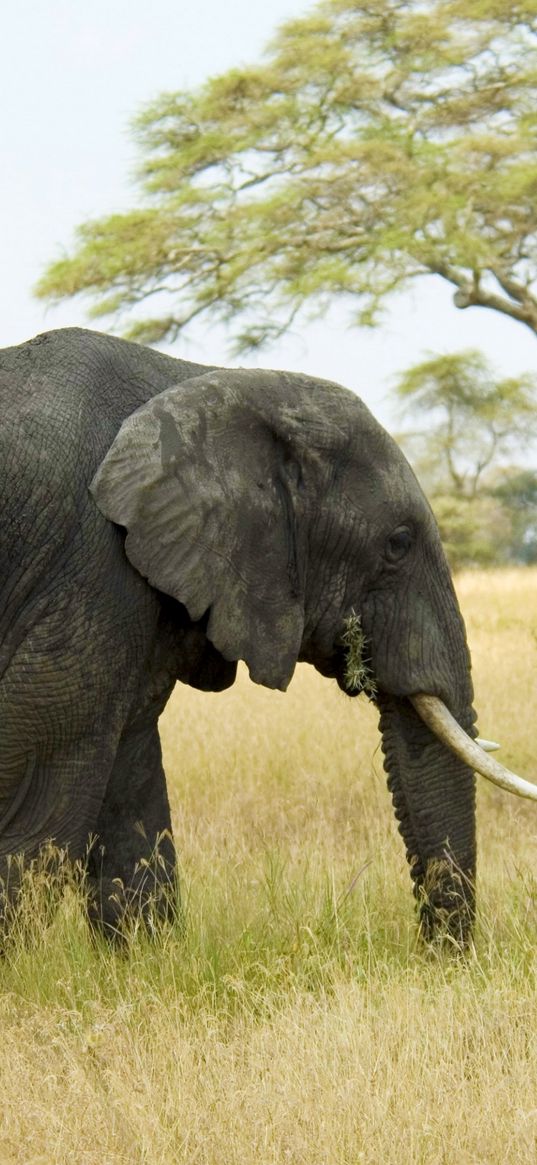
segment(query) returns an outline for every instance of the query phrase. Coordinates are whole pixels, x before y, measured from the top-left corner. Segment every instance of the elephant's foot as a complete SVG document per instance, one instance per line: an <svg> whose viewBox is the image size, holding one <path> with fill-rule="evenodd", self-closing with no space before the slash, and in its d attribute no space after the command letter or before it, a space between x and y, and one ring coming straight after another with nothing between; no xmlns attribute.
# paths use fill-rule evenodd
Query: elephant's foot
<svg viewBox="0 0 537 1165"><path fill-rule="evenodd" d="M88 915L91 925L113 941L123 941L134 933L141 922L149 934L155 934L162 924L176 922L180 915L180 903L177 883L173 870L164 868L157 871L148 865L141 864L135 871L130 882L126 883L120 878L88 876L86 880L88 899Z"/></svg>

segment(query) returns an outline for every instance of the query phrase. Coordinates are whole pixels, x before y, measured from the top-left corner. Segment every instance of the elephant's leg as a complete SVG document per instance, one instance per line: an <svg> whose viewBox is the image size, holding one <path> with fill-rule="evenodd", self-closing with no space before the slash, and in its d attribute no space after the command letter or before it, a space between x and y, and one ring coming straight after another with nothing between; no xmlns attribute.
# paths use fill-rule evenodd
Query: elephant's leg
<svg viewBox="0 0 537 1165"><path fill-rule="evenodd" d="M175 850L171 830L170 811L163 768L157 720L172 688L168 683L164 691L137 710L127 723L122 734L96 825L88 862L90 898L90 919L111 935L120 930L125 917L142 916L150 926L156 918L172 917L177 905Z"/></svg>
<svg viewBox="0 0 537 1165"><path fill-rule="evenodd" d="M0 784L5 792L0 804L0 914L2 927L8 927L18 902L24 871L36 863L44 865L50 876L49 886L58 888L57 874L74 863L85 861L89 838L95 830L97 817L114 759L115 741L104 730L103 735L63 742L55 748L31 739L26 745L22 737L18 756L12 748L8 759L4 753L0 766Z"/></svg>
<svg viewBox="0 0 537 1165"><path fill-rule="evenodd" d="M95 737L65 744L55 750L27 748L0 770L4 785L8 780L12 795L6 798L0 818L0 916L8 926L18 897L23 871L53 846L72 862L80 861L87 868L90 898L90 918L113 934L126 912L140 912L149 921L156 916L170 916L175 902L175 857L168 802L155 714L146 713L129 721L117 741L102 721ZM46 865L53 871L49 855Z"/></svg>
<svg viewBox="0 0 537 1165"><path fill-rule="evenodd" d="M83 576L68 588L59 586L54 600L32 625L22 610L19 616L24 625L2 644L4 655L10 654L0 678L0 873L5 901L17 897L17 869L35 859L50 841L75 861L86 861L90 839L96 835L98 819L127 724L144 675L150 667L154 651L158 602L144 584L120 587L110 595L106 593L107 574L102 574L98 588Z"/></svg>

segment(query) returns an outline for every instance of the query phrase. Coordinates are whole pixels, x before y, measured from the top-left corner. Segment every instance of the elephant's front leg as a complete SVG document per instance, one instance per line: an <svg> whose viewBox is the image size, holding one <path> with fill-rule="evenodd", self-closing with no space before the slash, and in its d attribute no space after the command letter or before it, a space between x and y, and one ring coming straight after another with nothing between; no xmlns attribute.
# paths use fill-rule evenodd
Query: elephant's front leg
<svg viewBox="0 0 537 1165"><path fill-rule="evenodd" d="M389 697L379 693L380 720L388 781L400 830L404 840L420 910L422 935L427 940L446 937L464 946L470 937L475 912L475 782L473 774L430 733L407 700Z"/></svg>
<svg viewBox="0 0 537 1165"><path fill-rule="evenodd" d="M157 719L169 693L168 688L165 696L136 714L124 728L98 820L88 859L89 899L89 918L111 937L121 932L126 921L141 916L150 928L157 919L173 918L178 906L175 849L171 831L170 812L162 761Z"/></svg>

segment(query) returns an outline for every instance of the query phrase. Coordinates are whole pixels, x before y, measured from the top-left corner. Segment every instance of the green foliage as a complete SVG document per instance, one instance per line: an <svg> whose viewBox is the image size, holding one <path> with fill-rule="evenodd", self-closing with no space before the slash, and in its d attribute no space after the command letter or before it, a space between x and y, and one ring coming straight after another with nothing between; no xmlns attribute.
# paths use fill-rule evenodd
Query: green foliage
<svg viewBox="0 0 537 1165"><path fill-rule="evenodd" d="M133 127L143 160L138 175L145 208L91 222L80 229L71 255L51 265L38 285L37 294L55 301L76 293L90 296L98 313L138 315L152 295L166 305L159 319L133 334L172 339L200 312L235 324L238 348L256 346L285 329L306 302L319 313L334 294L355 296L361 322L374 323L383 297L416 276L436 273L456 287L455 303L462 308L477 304L499 310L537 331L536 266L537 119L534 96L537 73L537 2L497 0L372 0L324 0L308 15L283 25L260 66L235 69L210 80L196 92L165 93L141 113Z"/></svg>
<svg viewBox="0 0 537 1165"><path fill-rule="evenodd" d="M415 419L425 425L425 431L414 433L428 448L418 456L428 478L433 468L436 475L435 493L439 486L459 498L474 498L479 491L484 473L494 464L531 443L537 434L537 378L529 374L498 379L485 358L479 351L473 349L444 355L431 354L428 358L401 374L396 383L395 392L405 419Z"/></svg>
<svg viewBox="0 0 537 1165"><path fill-rule="evenodd" d="M504 510L509 512L511 520L511 558L529 564L537 563L537 472L532 469L524 469L509 467L501 472L491 489L492 496L499 501Z"/></svg>
<svg viewBox="0 0 537 1165"><path fill-rule="evenodd" d="M432 497L432 505L448 559L454 570L465 566L484 567L509 562L512 531L509 513L497 500L486 496L472 498L450 495L441 495Z"/></svg>
<svg viewBox="0 0 537 1165"><path fill-rule="evenodd" d="M506 469L505 459L528 448L537 435L537 379L529 375L497 379L481 352L470 350L446 355L433 355L404 372L397 381L395 392L406 422L415 419L419 428L401 433L400 438L430 496L448 556L453 566L482 565L512 561L533 561L533 551L537 552L537 476L531 471Z"/></svg>
<svg viewBox="0 0 537 1165"><path fill-rule="evenodd" d="M348 692L353 693L364 691L371 697L375 696L377 689L375 681L371 674L371 669L365 656L366 644L366 638L362 629L360 617L352 612L345 621L345 627L342 637L342 643L345 650L345 684Z"/></svg>

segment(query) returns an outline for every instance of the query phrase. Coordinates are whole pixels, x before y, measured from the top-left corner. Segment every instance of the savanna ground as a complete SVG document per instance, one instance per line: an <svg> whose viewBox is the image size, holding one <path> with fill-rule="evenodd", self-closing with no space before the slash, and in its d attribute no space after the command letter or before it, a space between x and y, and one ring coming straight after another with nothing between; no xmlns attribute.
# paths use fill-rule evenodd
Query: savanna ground
<svg viewBox="0 0 537 1165"><path fill-rule="evenodd" d="M537 1158L537 807L487 786L479 789L479 918L475 947L466 961L426 952L419 947L408 873L385 785L373 707L362 700L352 701L304 666L285 696L255 688L243 673L232 691L213 697L178 688L163 719L162 732L181 866L186 922L151 942L137 934L123 954L91 941L75 890L69 890L52 919L41 911L42 888L36 882L29 894L25 934L15 934L0 966L0 1165L348 1165L530 1162ZM502 762L535 780L537 697L537 569L462 575L457 581L472 646L480 731L503 741Z"/></svg>

